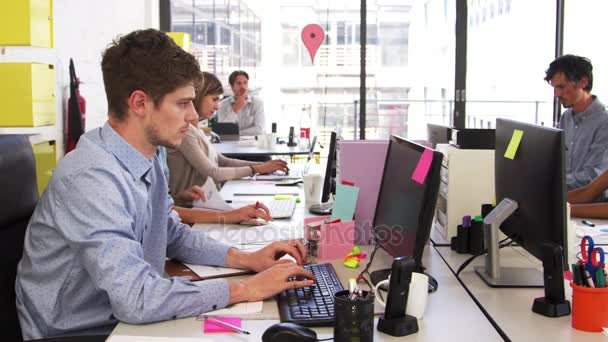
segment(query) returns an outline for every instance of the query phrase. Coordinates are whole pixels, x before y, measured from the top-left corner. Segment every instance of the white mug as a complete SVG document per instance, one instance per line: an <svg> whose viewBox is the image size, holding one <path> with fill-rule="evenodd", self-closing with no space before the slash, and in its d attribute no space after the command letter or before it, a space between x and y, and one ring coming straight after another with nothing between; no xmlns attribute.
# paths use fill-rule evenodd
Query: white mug
<svg viewBox="0 0 608 342"><path fill-rule="evenodd" d="M417 318L418 319L422 319L426 306L428 295L428 276L422 273L412 272L412 276L410 284L406 308L406 314ZM377 293L380 286L384 286L388 287L389 283L389 278L378 283L375 287L374 291ZM384 307L386 306L385 302L378 296L376 296L377 301Z"/></svg>
<svg viewBox="0 0 608 342"><path fill-rule="evenodd" d="M271 149L274 145L275 144L276 136L275 134L261 134L263 135L258 135L258 146L261 148Z"/></svg>
<svg viewBox="0 0 608 342"><path fill-rule="evenodd" d="M310 208L311 206L316 204L320 204L322 188L322 176L318 174L304 174L303 179L304 186L305 204L306 208Z"/></svg>

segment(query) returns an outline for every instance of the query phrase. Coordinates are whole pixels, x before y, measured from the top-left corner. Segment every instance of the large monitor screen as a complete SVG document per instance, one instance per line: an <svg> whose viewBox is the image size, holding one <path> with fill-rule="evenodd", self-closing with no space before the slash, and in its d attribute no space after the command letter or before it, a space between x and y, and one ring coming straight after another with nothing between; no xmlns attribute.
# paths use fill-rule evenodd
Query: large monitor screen
<svg viewBox="0 0 608 342"><path fill-rule="evenodd" d="M396 136L392 136L389 144L379 196L374 219L374 233L379 243L393 256L414 256L417 266L421 267L421 259L424 246L428 240L440 182L439 177L442 157L441 153ZM420 167L427 169L423 181L420 177Z"/></svg>
<svg viewBox="0 0 608 342"><path fill-rule="evenodd" d="M497 203L506 198L516 201L519 208L501 224L501 230L537 258L541 259L541 243L549 242L562 246L566 251L566 207L565 154L564 135L562 130L502 119L497 119L496 131L495 170L496 197ZM506 156L507 149L512 142L516 130L522 133L521 139L513 155Z"/></svg>

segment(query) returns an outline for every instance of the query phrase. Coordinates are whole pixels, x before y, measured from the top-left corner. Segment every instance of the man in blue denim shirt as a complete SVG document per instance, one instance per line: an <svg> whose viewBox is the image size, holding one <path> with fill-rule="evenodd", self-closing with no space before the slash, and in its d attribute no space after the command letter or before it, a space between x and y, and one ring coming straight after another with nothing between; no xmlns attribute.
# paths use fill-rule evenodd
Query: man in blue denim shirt
<svg viewBox="0 0 608 342"><path fill-rule="evenodd" d="M92 130L81 137L76 149L65 157L57 168L32 217L26 233L23 256L19 264L16 284L17 308L24 339L63 335L109 333L119 321L135 324L192 316L237 302L262 300L288 288L311 286L314 276L300 267L305 251L300 241L276 242L258 252L245 253L218 242L182 223L174 211L163 172L155 153L158 145L177 146L188 131L188 122L195 119L197 115L192 103L196 85L201 84L202 73L194 57L181 49L165 34L155 30L144 30L131 33L114 42L103 54L102 68L108 103L109 121L101 128ZM249 269L260 273L241 281L231 282L221 279L193 283L182 278L162 278L166 256L186 262ZM286 253L294 257L298 264L276 259ZM310 279L288 283L292 276L303 276Z"/></svg>
<svg viewBox="0 0 608 342"><path fill-rule="evenodd" d="M562 105L567 109L562 116L559 123L559 127L565 131L566 152L566 180L568 190L575 189L586 185L608 168L608 114L604 106L595 96L590 93L593 85L592 64L587 58L573 55L564 55L553 61L546 72L545 80L554 87L554 96L558 97Z"/></svg>

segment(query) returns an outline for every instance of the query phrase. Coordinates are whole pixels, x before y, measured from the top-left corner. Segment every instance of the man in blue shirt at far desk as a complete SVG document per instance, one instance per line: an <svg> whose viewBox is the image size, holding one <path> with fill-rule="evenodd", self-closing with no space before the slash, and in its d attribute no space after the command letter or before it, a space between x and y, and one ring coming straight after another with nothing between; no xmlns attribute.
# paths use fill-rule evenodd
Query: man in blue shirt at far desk
<svg viewBox="0 0 608 342"><path fill-rule="evenodd" d="M275 258L288 252L301 264L306 252L300 241L276 242L258 252L246 253L218 242L180 222L178 215L173 211L166 181L155 153L158 145L177 146L188 131L188 122L197 117L192 101L202 78L199 65L193 56L183 51L165 34L155 30L132 32L114 42L104 53L102 61L103 76L108 102L109 119L104 126L90 131L81 137L76 149L65 157L57 168L32 217L26 233L23 256L19 264L16 284L17 308L24 339L63 335L109 333L119 321L136 324L193 316L238 302L262 300L288 288L312 285L314 276L295 263ZM182 278L162 278L166 256L187 262L250 269L259 273L241 281L230 282L220 279L194 283ZM307 280L287 282L292 276L304 276Z"/></svg>
<svg viewBox="0 0 608 342"><path fill-rule="evenodd" d="M545 80L554 88L554 94L565 108L568 108L561 117L558 127L564 130L566 143L566 180L568 190L572 190L586 185L608 168L608 114L604 105L595 96L590 94L593 85L592 64L587 58L573 55L564 55L553 61L546 72Z"/></svg>

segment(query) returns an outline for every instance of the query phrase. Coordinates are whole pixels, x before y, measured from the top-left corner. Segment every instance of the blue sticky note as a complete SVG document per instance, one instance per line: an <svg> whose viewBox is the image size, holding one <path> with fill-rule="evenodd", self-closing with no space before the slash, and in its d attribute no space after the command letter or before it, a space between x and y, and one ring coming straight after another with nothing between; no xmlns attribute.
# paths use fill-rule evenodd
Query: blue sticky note
<svg viewBox="0 0 608 342"><path fill-rule="evenodd" d="M356 205L359 189L359 187L341 184L336 185L336 191L335 200L332 211L331 221L339 219L343 222L348 222L352 221Z"/></svg>

